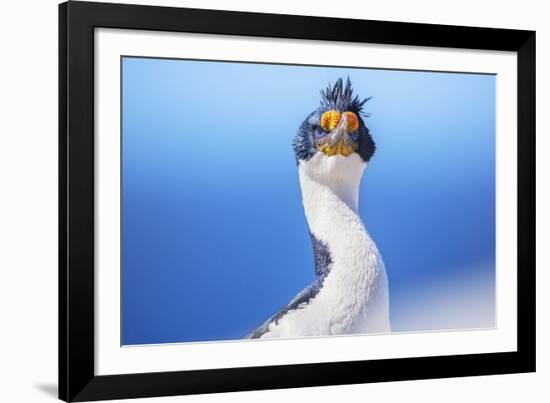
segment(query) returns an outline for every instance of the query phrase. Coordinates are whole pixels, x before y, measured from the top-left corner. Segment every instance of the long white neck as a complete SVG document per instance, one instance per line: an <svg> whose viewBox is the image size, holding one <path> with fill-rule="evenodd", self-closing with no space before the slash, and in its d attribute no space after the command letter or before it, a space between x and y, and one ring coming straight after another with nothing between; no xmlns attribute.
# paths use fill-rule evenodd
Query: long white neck
<svg viewBox="0 0 550 403"><path fill-rule="evenodd" d="M353 248L364 249L366 243L371 243L358 212L359 187L362 175L366 165L356 153L348 157L336 156L328 158L320 153L313 157L304 164L300 164L299 169L300 182L305 213L310 230L315 237L329 246L333 259L340 261L348 259ZM360 263L353 260L353 266L348 269L353 269Z"/></svg>
<svg viewBox="0 0 550 403"><path fill-rule="evenodd" d="M299 165L299 175L305 213L311 233L328 247L332 262L329 273L324 281L323 292L318 297L325 299L325 305L338 305L333 311L340 312L341 322L336 321L341 328L330 330L339 333L354 331L387 331L389 324L387 289L387 280L384 265L376 246L370 237L358 213L358 202L360 181L366 165L356 153L347 157L339 156L326 157L322 153L318 153L306 162ZM366 315L367 306L370 313Z"/></svg>

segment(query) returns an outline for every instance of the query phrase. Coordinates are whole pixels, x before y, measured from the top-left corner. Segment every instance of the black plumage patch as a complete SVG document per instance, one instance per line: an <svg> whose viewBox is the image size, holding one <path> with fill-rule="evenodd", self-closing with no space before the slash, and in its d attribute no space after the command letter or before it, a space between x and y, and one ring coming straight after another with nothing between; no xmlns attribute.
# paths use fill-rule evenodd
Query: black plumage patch
<svg viewBox="0 0 550 403"><path fill-rule="evenodd" d="M332 258L330 252L326 243L318 239L310 232L314 257L314 263L316 276L323 278L328 275L330 271L331 264L333 263Z"/></svg>
<svg viewBox="0 0 550 403"><path fill-rule="evenodd" d="M310 117L317 114L317 110L308 116L302 123L299 128L297 133L293 140L292 144L297 164L301 160L305 161L309 159L319 151L316 149L315 142L313 136L313 132L315 129L314 125L309 122L311 121Z"/></svg>
<svg viewBox="0 0 550 403"><path fill-rule="evenodd" d="M359 146L357 152L365 163L371 159L373 155L376 150L376 145L371 136L368 128L365 124L362 118L358 115L359 125Z"/></svg>

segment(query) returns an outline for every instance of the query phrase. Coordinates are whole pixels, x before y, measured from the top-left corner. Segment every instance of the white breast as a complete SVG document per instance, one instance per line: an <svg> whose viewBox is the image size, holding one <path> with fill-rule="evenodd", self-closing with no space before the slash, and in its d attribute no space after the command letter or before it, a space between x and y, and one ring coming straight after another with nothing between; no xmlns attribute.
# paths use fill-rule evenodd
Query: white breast
<svg viewBox="0 0 550 403"><path fill-rule="evenodd" d="M327 157L320 152L307 161L299 164L299 173L305 214L312 234L328 246L332 261L330 272L324 280L321 290L308 304L299 309L290 311L275 324L271 325L267 333L261 338L313 336L390 331L387 277L384 264L376 246L368 234L357 212L359 187L362 174L366 165L356 153L347 157L339 156Z"/></svg>

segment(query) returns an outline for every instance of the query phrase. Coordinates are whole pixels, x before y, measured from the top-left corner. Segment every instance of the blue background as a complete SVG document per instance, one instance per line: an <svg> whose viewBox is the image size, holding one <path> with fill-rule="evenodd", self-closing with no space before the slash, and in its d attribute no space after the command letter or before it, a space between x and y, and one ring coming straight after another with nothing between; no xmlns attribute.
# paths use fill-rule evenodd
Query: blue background
<svg viewBox="0 0 550 403"><path fill-rule="evenodd" d="M356 93L363 97L372 96L365 109L372 116L366 120L378 148L364 175L360 193L360 212L385 261L389 278L392 330L410 331L494 326L495 232L495 76L487 75L230 63L136 58L123 58L122 289L122 344L138 344L239 339L264 321L313 280L313 262L291 141L302 120L319 105L319 90L340 77L350 76Z"/></svg>

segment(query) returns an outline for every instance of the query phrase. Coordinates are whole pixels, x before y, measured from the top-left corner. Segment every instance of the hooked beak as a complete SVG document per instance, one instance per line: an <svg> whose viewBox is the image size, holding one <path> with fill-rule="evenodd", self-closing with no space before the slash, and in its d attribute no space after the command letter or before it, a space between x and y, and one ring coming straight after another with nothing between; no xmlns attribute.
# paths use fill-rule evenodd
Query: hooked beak
<svg viewBox="0 0 550 403"><path fill-rule="evenodd" d="M352 139L348 131L347 118L343 116L336 127L326 136L317 142L317 148L328 156L333 156L337 155L348 156L355 152L358 146Z"/></svg>

